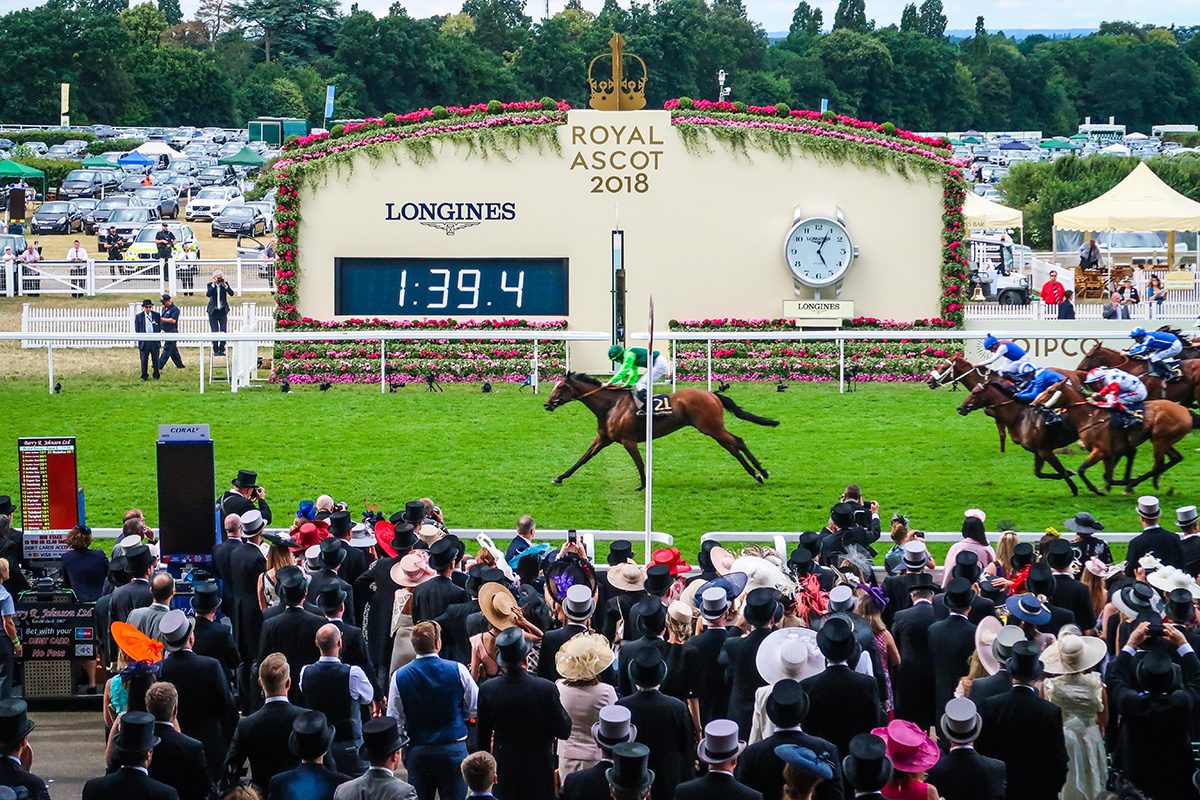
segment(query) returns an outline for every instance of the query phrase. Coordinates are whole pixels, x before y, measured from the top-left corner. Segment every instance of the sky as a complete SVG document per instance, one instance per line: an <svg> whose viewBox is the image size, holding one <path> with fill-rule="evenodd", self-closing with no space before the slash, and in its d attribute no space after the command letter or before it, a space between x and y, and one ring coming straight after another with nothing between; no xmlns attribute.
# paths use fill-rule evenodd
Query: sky
<svg viewBox="0 0 1200 800"><path fill-rule="evenodd" d="M977 15L984 14L988 30L1044 28L1095 28L1103 20L1126 19L1141 23L1191 25L1200 24L1200 4L1194 0L1060 0L943 0L950 29L972 29ZM787 31L797 0L744 0L750 17L772 32ZM455 12L461 8L461 0L400 0L411 15L420 17ZM866 0L868 17L875 19L879 27L898 22L906 0ZM393 0L357 0L360 7L378 14L386 14ZM832 20L838 0L808 0L823 9L827 27ZM0 13L38 4L18 0L0 0ZM546 0L530 0L526 11L536 19L543 15ZM198 0L182 0L182 7L188 17L194 12ZM597 11L604 0L583 0L584 7ZM566 0L550 0L551 13L561 10ZM342 0L343 9L348 10L352 0Z"/></svg>

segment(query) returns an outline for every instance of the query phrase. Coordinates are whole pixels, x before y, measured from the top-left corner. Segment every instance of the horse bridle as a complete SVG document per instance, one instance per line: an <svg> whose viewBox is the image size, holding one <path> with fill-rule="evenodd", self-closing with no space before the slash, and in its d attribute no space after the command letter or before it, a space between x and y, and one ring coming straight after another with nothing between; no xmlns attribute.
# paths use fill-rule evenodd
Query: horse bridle
<svg viewBox="0 0 1200 800"><path fill-rule="evenodd" d="M983 378L984 374L978 365L973 365L972 369L965 372L961 375L947 379L954 368L954 364L952 363L945 369L941 373L931 370L930 376L935 382L937 386L941 386L952 385L963 380L973 373Z"/></svg>

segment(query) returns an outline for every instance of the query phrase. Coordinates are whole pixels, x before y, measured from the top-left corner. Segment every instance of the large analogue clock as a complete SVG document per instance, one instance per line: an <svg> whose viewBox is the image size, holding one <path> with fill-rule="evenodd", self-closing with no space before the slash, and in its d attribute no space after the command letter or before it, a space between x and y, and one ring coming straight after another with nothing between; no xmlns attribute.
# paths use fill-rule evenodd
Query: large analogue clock
<svg viewBox="0 0 1200 800"><path fill-rule="evenodd" d="M857 255L857 251L844 224L837 220L824 217L808 217L797 221L791 228L786 238L784 252L787 265L796 281L808 287L818 288L830 286L841 280Z"/></svg>

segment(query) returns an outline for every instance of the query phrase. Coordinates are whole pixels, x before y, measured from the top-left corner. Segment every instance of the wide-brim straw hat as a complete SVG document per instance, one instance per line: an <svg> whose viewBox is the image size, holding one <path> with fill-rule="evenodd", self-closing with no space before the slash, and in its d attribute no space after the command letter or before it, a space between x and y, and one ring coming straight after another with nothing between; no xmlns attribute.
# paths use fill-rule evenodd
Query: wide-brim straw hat
<svg viewBox="0 0 1200 800"><path fill-rule="evenodd" d="M1097 637L1085 636L1065 635L1048 646L1041 654L1044 671L1053 674L1072 674L1084 672L1100 663L1105 657L1107 650L1105 642Z"/></svg>
<svg viewBox="0 0 1200 800"><path fill-rule="evenodd" d="M795 590L795 583L784 573L782 569L764 558L753 556L744 556L734 561L732 573L745 573L749 579L743 594L748 594L756 588L772 588L784 595L791 595Z"/></svg>
<svg viewBox="0 0 1200 800"><path fill-rule="evenodd" d="M1146 581L1157 590L1169 594L1174 589L1185 589L1192 595L1193 599L1200 599L1200 584L1189 574L1170 565L1159 568L1147 576Z"/></svg>
<svg viewBox="0 0 1200 800"><path fill-rule="evenodd" d="M562 678L569 681L588 681L594 679L610 667L615 659L615 655L606 637L596 633L580 633L566 641L555 654L555 668Z"/></svg>
<svg viewBox="0 0 1200 800"><path fill-rule="evenodd" d="M515 613L519 607L516 599L511 592L504 584L490 583L485 585L480 589L479 600L481 611L487 620L492 626L501 631L516 626Z"/></svg>
<svg viewBox="0 0 1200 800"><path fill-rule="evenodd" d="M611 566L607 572L607 581L613 588L624 591L638 591L644 588L646 577L646 568L631 560L622 564Z"/></svg>
<svg viewBox="0 0 1200 800"><path fill-rule="evenodd" d="M734 556L729 551L722 547L718 546L712 548L709 553L710 560L717 575L722 576L734 571L733 565L735 560Z"/></svg>
<svg viewBox="0 0 1200 800"><path fill-rule="evenodd" d="M975 648L980 662L989 675L994 675L1000 670L1001 666L993 651L992 646L995 638L1004 625L996 616L988 616L981 620L975 631Z"/></svg>

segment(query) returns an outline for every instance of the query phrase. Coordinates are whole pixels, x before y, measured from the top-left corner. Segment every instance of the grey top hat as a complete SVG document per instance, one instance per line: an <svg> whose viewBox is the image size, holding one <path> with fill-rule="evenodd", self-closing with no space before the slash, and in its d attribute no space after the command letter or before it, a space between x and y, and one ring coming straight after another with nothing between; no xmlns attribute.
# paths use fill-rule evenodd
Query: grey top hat
<svg viewBox="0 0 1200 800"><path fill-rule="evenodd" d="M182 610L174 609L163 615L159 624L159 628L166 651L173 652L183 649L192 630L193 618L188 617Z"/></svg>
<svg viewBox="0 0 1200 800"><path fill-rule="evenodd" d="M243 536L251 537L257 534L264 528L266 523L260 511L256 509L250 509L240 516L243 529Z"/></svg>
<svg viewBox="0 0 1200 800"><path fill-rule="evenodd" d="M592 592L588 586L581 584L576 584L569 587L564 598L564 611L567 617L574 621L581 621L589 619L595 610Z"/></svg>
<svg viewBox="0 0 1200 800"><path fill-rule="evenodd" d="M714 586L704 590L701 599L701 615L708 619L719 619L727 613L729 606L729 600L726 591L722 588Z"/></svg>
<svg viewBox="0 0 1200 800"><path fill-rule="evenodd" d="M1157 497L1147 495L1138 497L1137 506L1137 513L1142 517L1148 519L1157 519L1160 515L1161 511L1159 502Z"/></svg>
<svg viewBox="0 0 1200 800"><path fill-rule="evenodd" d="M838 612L851 611L854 606L854 597L853 590L848 586L843 584L834 587L828 595L829 607L830 612Z"/></svg>
<svg viewBox="0 0 1200 800"><path fill-rule="evenodd" d="M967 698L954 698L946 704L945 711L940 720L939 728L948 741L958 744L973 742L979 736L982 724L981 718L973 701Z"/></svg>
<svg viewBox="0 0 1200 800"><path fill-rule="evenodd" d="M1176 523L1180 526L1185 526L1195 524L1200 518L1200 514L1198 514L1197 506L1193 505L1189 505L1176 509Z"/></svg>
<svg viewBox="0 0 1200 800"><path fill-rule="evenodd" d="M914 569L919 569L926 566L928 556L926 546L924 542L918 539L914 539L907 542L902 546L903 556L903 562L906 567Z"/></svg>
<svg viewBox="0 0 1200 800"><path fill-rule="evenodd" d="M737 723L726 719L714 719L705 727L704 736L697 749L698 758L702 761L709 764L720 764L737 757L746 748L746 743L738 738L739 731Z"/></svg>
<svg viewBox="0 0 1200 800"><path fill-rule="evenodd" d="M631 713L628 708L616 705L610 705L601 709L598 722L593 725L591 730L593 738L600 747L608 749L622 743L635 741L637 734L637 728L631 724Z"/></svg>

